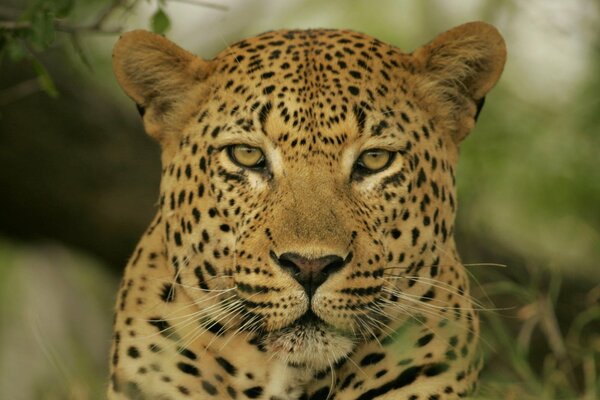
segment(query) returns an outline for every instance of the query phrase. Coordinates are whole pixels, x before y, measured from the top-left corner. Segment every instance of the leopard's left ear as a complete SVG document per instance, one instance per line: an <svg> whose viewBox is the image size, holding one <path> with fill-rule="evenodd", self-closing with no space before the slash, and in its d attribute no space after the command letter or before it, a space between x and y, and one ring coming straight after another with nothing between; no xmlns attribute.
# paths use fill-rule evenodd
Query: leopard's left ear
<svg viewBox="0 0 600 400"><path fill-rule="evenodd" d="M473 127L486 95L497 82L503 70L506 58L506 45L501 35L495 27L483 22L471 22L459 26L439 35L431 42L415 51L412 55L419 75L417 91L422 100L431 105L432 109L442 113L441 117L447 121L455 142L459 143L470 131Z"/></svg>
<svg viewBox="0 0 600 400"><path fill-rule="evenodd" d="M178 46L164 37L142 30L135 30L122 35L116 44L113 51L113 69L118 82L129 97L134 100L143 116L145 128L148 134L162 142L169 137L169 133L177 130L185 118L183 114L188 103L192 103L194 90L206 79L210 72L210 63L199 58Z"/></svg>

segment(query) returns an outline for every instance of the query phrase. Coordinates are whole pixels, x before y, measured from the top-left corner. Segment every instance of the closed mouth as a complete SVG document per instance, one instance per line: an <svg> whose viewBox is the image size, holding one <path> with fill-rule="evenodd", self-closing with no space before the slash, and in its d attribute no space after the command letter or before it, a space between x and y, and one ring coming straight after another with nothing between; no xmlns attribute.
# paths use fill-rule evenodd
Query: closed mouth
<svg viewBox="0 0 600 400"><path fill-rule="evenodd" d="M291 366L302 367L315 371L328 367L333 362L338 362L346 358L353 351L355 344L354 340L338 330L317 316L312 310L309 310L291 324L264 337L264 347Z"/></svg>
<svg viewBox="0 0 600 400"><path fill-rule="evenodd" d="M309 309L300 317L296 320L290 325L291 327L304 326L314 326L325 325L326 323L311 310L313 309Z"/></svg>

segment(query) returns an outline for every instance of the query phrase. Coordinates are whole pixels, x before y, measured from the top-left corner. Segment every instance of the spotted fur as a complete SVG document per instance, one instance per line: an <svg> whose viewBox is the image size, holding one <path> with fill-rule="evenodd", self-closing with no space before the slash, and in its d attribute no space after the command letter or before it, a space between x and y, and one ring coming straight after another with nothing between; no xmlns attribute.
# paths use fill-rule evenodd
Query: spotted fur
<svg viewBox="0 0 600 400"><path fill-rule="evenodd" d="M453 238L456 207L455 174L459 143L472 128L486 95L500 76L505 60L505 44L495 28L479 21L454 28L411 54L366 35L344 30L290 30L270 32L231 45L210 62L200 59L159 36L139 30L123 35L115 47L113 61L116 78L141 111L146 131L160 142L162 149L162 180L157 214L129 261L117 300L109 389L109 399L177 399L356 400L387 399L434 400L463 398L473 390L481 364L477 350L478 318ZM227 149L239 143L262 150L266 162L262 168L243 168L232 160ZM393 159L383 170L373 172L358 168L357 159L366 149L384 149Z"/></svg>

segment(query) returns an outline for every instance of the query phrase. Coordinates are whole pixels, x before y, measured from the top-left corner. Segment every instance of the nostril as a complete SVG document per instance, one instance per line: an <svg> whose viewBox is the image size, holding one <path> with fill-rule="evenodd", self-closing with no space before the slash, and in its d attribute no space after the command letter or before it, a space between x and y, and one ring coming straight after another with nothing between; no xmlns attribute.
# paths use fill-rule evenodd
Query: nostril
<svg viewBox="0 0 600 400"><path fill-rule="evenodd" d="M321 271L321 275L328 276L340 270L345 265L345 261L341 257L333 256L335 259L330 261L329 263L325 265Z"/></svg>
<svg viewBox="0 0 600 400"><path fill-rule="evenodd" d="M310 298L317 288L327 280L329 276L341 270L352 258L352 252L345 259L336 255L331 255L315 258L306 257L297 253L287 252L277 256L275 252L270 251L270 256L277 265L284 271L290 275L303 286Z"/></svg>
<svg viewBox="0 0 600 400"><path fill-rule="evenodd" d="M272 251L270 251L270 255L277 265L278 265L284 270L289 273L293 276L298 276L301 272L300 267L293 261L293 257L291 253L284 253L279 257Z"/></svg>
<svg viewBox="0 0 600 400"><path fill-rule="evenodd" d="M299 267L291 261L290 260L280 259L279 262L280 267L287 271L293 275L295 276L301 273L300 267Z"/></svg>

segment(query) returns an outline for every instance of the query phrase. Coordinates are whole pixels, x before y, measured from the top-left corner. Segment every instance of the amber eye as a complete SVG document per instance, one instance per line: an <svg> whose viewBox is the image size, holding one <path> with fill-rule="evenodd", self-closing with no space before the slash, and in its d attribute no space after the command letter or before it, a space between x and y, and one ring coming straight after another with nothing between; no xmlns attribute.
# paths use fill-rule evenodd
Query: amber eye
<svg viewBox="0 0 600 400"><path fill-rule="evenodd" d="M373 173L382 170L390 165L393 160L394 153L386 150L378 149L371 150L367 150L361 154L357 161L357 168L361 169L366 173Z"/></svg>
<svg viewBox="0 0 600 400"><path fill-rule="evenodd" d="M265 158L263 152L258 148L239 144L241 145L233 145L228 147L227 150L228 154L232 161L240 166L247 168L260 168L264 167L265 163Z"/></svg>

